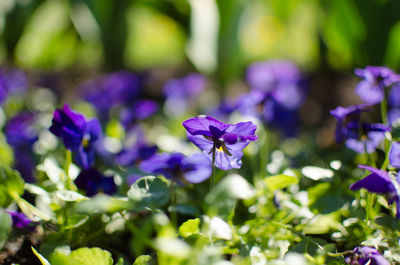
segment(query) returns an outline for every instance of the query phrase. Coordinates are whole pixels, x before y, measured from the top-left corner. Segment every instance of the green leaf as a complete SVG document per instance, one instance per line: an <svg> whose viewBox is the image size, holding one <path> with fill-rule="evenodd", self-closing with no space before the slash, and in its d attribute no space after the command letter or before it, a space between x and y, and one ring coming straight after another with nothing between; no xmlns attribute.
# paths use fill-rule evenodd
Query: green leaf
<svg viewBox="0 0 400 265"><path fill-rule="evenodd" d="M133 184L127 194L129 198L134 204L134 210L141 211L147 209L152 209L161 207L168 203L170 196L170 190L166 183L159 178L152 176L146 176L141 178Z"/></svg>
<svg viewBox="0 0 400 265"><path fill-rule="evenodd" d="M184 259L188 257L190 253L190 246L185 242L179 239L175 238L157 238L155 241L155 248L164 254L180 259Z"/></svg>
<svg viewBox="0 0 400 265"><path fill-rule="evenodd" d="M51 265L48 260L44 258L41 254L36 251L34 247L31 247L31 248L33 252L38 258L43 265Z"/></svg>
<svg viewBox="0 0 400 265"><path fill-rule="evenodd" d="M12 201L14 199L20 195L22 195L24 191L24 182L19 173L19 172L8 167L0 167L0 207L7 207Z"/></svg>
<svg viewBox="0 0 400 265"><path fill-rule="evenodd" d="M200 219L198 218L194 218L196 219L191 219L183 223L179 228L179 235L185 238L190 236L194 234L198 234L200 231L200 227L199 229L200 223Z"/></svg>
<svg viewBox="0 0 400 265"><path fill-rule="evenodd" d="M79 248L79 249L72 251L70 255L69 255L71 259L79 262L83 265L111 265L113 264L113 260L110 252L106 251L99 248Z"/></svg>
<svg viewBox="0 0 400 265"><path fill-rule="evenodd" d="M217 214L222 217L228 217L232 212L235 206L237 199L248 199L252 198L255 194L254 189L250 185L242 176L236 174L232 174L227 176L215 186L215 188L207 195L205 199L207 203L210 207L211 211L210 215Z"/></svg>
<svg viewBox="0 0 400 265"><path fill-rule="evenodd" d="M148 255L142 255L138 257L137 257L134 263L132 264L135 265L148 265L151 260L151 257Z"/></svg>
<svg viewBox="0 0 400 265"><path fill-rule="evenodd" d="M103 194L99 194L94 197L88 200L84 200L79 202L75 205L75 212L79 214L93 214L106 212L111 213L115 212L129 209L131 205L126 198L122 197L122 198L111 197L107 195Z"/></svg>
<svg viewBox="0 0 400 265"><path fill-rule="evenodd" d="M0 249L3 247L7 240L8 235L11 230L12 220L10 215L6 212L2 210L0 210Z"/></svg>
<svg viewBox="0 0 400 265"><path fill-rule="evenodd" d="M265 182L271 192L273 192L278 189L282 189L294 184L298 183L298 178L293 176L283 175L277 175L268 177L264 179Z"/></svg>

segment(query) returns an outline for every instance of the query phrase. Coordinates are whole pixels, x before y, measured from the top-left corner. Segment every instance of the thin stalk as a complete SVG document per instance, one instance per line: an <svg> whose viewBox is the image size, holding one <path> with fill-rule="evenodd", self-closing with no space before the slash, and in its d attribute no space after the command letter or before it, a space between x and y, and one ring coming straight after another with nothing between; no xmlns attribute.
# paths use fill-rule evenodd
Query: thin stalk
<svg viewBox="0 0 400 265"><path fill-rule="evenodd" d="M214 186L215 172L215 164L216 148L216 144L214 143L212 150L212 171L210 181L210 190L212 190Z"/></svg>
<svg viewBox="0 0 400 265"><path fill-rule="evenodd" d="M65 185L67 189L70 189L71 185L70 184L71 180L70 178L69 169L71 165L72 161L72 154L70 150L66 149L66 154L65 171L66 177L65 184L67 185Z"/></svg>
<svg viewBox="0 0 400 265"><path fill-rule="evenodd" d="M174 227L177 227L177 214L176 210L177 202L176 190L176 186L174 182L171 182L171 217L171 221Z"/></svg>

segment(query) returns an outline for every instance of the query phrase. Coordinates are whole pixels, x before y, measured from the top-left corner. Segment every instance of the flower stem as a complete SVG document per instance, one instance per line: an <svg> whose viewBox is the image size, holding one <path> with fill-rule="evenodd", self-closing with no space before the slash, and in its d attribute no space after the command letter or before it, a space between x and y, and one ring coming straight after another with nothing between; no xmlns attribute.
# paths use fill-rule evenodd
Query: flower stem
<svg viewBox="0 0 400 265"><path fill-rule="evenodd" d="M72 155L71 151L67 149L66 152L66 156L65 169L66 179L65 181L67 190L68 188L69 190L71 186L70 184L71 180L70 179L69 169L72 162Z"/></svg>
<svg viewBox="0 0 400 265"><path fill-rule="evenodd" d="M214 186L215 170L215 164L216 148L216 144L214 143L212 150L212 171L210 181L210 190L212 190Z"/></svg>

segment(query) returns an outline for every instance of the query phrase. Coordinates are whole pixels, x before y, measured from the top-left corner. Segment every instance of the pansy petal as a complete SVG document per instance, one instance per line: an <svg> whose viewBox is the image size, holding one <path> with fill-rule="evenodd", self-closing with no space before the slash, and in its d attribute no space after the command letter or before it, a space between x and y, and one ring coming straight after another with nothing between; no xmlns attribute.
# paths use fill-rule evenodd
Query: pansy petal
<svg viewBox="0 0 400 265"><path fill-rule="evenodd" d="M393 142L389 154L389 160L391 165L396 168L400 168L400 143L398 142Z"/></svg>
<svg viewBox="0 0 400 265"><path fill-rule="evenodd" d="M350 186L351 191L352 190L358 190L362 188L363 188L371 192L378 193L384 193L393 192L395 189L387 172L382 170L377 169L372 167L360 165L359 167L362 168L366 169L372 172L373 173L364 178L356 182Z"/></svg>
<svg viewBox="0 0 400 265"><path fill-rule="evenodd" d="M227 129L227 128L231 126L229 124L225 124L209 116L198 116L187 120L183 122L183 125L190 134L195 135L199 135L212 136L211 132L209 130L210 126L213 126L221 131L223 131Z"/></svg>
<svg viewBox="0 0 400 265"><path fill-rule="evenodd" d="M195 165L195 170L189 170L184 176L185 179L190 183L199 183L204 181L208 179L211 175L212 171L212 167L210 159L208 157L201 153L196 153L185 159L185 163L191 164Z"/></svg>

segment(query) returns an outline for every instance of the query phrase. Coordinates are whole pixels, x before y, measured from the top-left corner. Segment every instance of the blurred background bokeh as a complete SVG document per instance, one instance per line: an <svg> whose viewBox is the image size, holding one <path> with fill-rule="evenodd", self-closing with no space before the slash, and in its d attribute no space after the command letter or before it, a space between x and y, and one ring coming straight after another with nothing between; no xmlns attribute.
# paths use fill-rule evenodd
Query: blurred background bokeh
<svg viewBox="0 0 400 265"><path fill-rule="evenodd" d="M292 60L308 74L310 83L308 99L302 110L302 121L312 126L321 125L329 109L355 101L352 97L356 79L353 74L354 68L369 65L385 65L399 71L400 62L400 1L394 0L240 0L49 0L0 0L0 61L2 66L20 68L31 74L37 85L49 87L63 93L76 90L77 84L99 74L120 70L127 70L151 76L152 84L147 86L148 94L156 98L166 80L193 72L199 72L212 80L209 85L218 97L235 95L246 87L245 76L247 67L253 62L278 58Z"/></svg>

